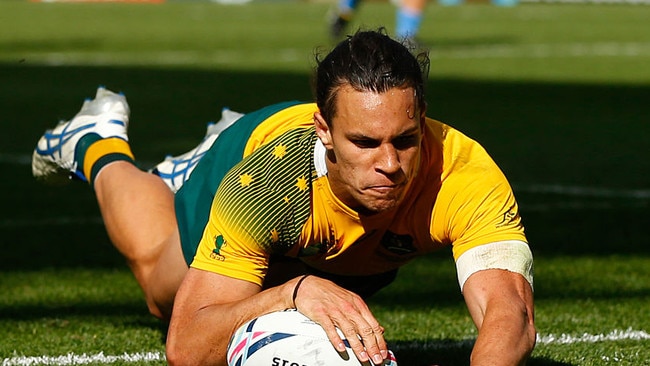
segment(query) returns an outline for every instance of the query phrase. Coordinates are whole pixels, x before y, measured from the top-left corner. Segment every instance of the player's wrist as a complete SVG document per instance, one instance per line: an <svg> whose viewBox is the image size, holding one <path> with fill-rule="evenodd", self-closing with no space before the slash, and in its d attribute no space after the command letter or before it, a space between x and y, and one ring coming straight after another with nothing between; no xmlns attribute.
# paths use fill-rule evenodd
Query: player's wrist
<svg viewBox="0 0 650 366"><path fill-rule="evenodd" d="M296 301L298 296L299 291L301 286L307 277L311 275L307 274L306 274L299 277L298 278L293 287L291 297L291 306L293 309L297 309Z"/></svg>

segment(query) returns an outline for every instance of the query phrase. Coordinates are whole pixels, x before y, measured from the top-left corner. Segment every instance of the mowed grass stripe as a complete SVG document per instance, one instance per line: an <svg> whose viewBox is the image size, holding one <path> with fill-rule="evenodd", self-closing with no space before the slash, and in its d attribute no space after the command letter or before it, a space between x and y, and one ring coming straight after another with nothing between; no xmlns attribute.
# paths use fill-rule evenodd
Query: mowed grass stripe
<svg viewBox="0 0 650 366"><path fill-rule="evenodd" d="M70 353L59 356L18 356L4 359L1 366L27 366L50 365L57 366L90 364L95 363L109 364L113 363L152 362L165 361L164 352L151 352L125 353L121 355L106 355L102 352L95 354L80 354ZM606 334L584 334L580 335L558 334L538 335L536 343L546 345L563 345L579 343L613 342L625 340L633 340L637 341L650 340L650 334L642 330L625 329L627 330L614 330ZM453 342L429 342L425 344L418 342L408 346L397 346L392 348L396 351L417 347L421 349L434 351L439 350L447 350L451 348L460 348L471 347L474 342L473 338Z"/></svg>
<svg viewBox="0 0 650 366"><path fill-rule="evenodd" d="M22 53L20 57L29 59L30 64L37 65L61 66L80 65L105 66L126 65L193 66L199 64L210 64L214 66L240 64L248 64L253 57L256 64L272 64L295 63L301 61L309 61L309 53L301 48L279 48L259 49L255 51L223 48L212 52L202 50L154 51L125 52L115 51L102 52L98 51L45 52ZM650 42L600 42L594 43L544 44L493 44L470 46L461 46L434 48L429 55L433 59L474 59L501 58L536 59L592 57L650 57Z"/></svg>

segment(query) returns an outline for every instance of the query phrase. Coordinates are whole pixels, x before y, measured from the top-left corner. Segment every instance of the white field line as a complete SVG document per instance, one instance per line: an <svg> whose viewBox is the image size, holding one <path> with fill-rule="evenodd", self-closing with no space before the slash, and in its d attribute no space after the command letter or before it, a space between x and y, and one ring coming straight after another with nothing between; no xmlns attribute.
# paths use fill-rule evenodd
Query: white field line
<svg viewBox="0 0 650 366"><path fill-rule="evenodd" d="M650 203L650 189L620 189L554 184L513 184L514 193L549 194L571 198L563 201L538 204L519 204L527 210L536 212L554 210L605 210L623 207L647 207ZM87 224L103 224L101 217L70 217L59 216L50 218L30 219L8 219L0 220L0 228L10 228L44 226L53 226ZM0 164L6 164L26 166L31 165L31 155L0 153ZM625 203L602 201L594 202L593 199L609 200L623 199L629 201Z"/></svg>
<svg viewBox="0 0 650 366"><path fill-rule="evenodd" d="M121 355L105 355L101 352L96 354L79 354L69 353L65 355L57 356L20 356L9 358L5 358L2 363L2 366L26 366L49 365L63 366L64 365L72 365L101 364L139 362L146 362L165 361L165 355L161 352L145 352L129 354L125 353Z"/></svg>
<svg viewBox="0 0 650 366"><path fill-rule="evenodd" d="M551 334L543 336L538 334L537 339L538 344L563 344L586 343L590 343L625 340L650 340L650 335L648 332L641 330L634 330L630 328L624 330L614 330L607 334L596 334L596 335L585 333L579 336L574 336L566 334L555 335Z"/></svg>
<svg viewBox="0 0 650 366"><path fill-rule="evenodd" d="M41 64L53 66L78 65L171 65L195 65L202 62L213 65L228 64L246 64L250 59L265 60L270 64L294 63L308 60L309 52L298 48L257 49L253 54L235 49L222 49L213 52L197 51L145 51L135 54L131 52L49 52L21 53L20 58L32 64ZM562 44L547 44L543 43L518 45L508 44L490 44L475 46L462 46L443 48L434 48L430 53L431 59L454 59L525 58L532 59L590 57L650 57L650 42L578 42Z"/></svg>
<svg viewBox="0 0 650 366"><path fill-rule="evenodd" d="M650 333L643 330L634 330L630 328L624 330L614 330L606 334L591 334L585 333L581 335L559 334L560 335L551 334L545 335L537 334L537 345L566 345L582 343L588 343L611 342L627 340L641 341L650 340ZM403 345L400 347L395 347L396 352L402 348L407 350L416 348L421 349L435 351L443 350L453 348L458 349L463 348L472 347L476 338L467 338L459 341L433 342L422 344L415 342L409 345Z"/></svg>
<svg viewBox="0 0 650 366"><path fill-rule="evenodd" d="M78 354L70 353L59 356L17 356L3 359L2 366L28 366L51 365L55 366L82 365L94 363L108 364L112 363L147 362L165 361L165 356L163 352L145 352L117 355L105 355L101 352L96 354ZM650 334L642 330L634 330L630 328L626 330L614 330L607 334L584 334L576 336L567 334L553 335L537 335L537 345L562 345L582 343L612 342L626 340L650 340ZM423 345L418 343L394 348L397 352L400 348L409 349L418 348L426 350L442 350L452 348L458 348L471 347L474 342L474 338L451 342L433 342Z"/></svg>
<svg viewBox="0 0 650 366"><path fill-rule="evenodd" d="M457 47L451 47L447 49L434 49L430 54L430 58L469 59L502 58L525 58L536 59L559 58L588 57L627 57L650 56L650 43L646 42L596 42L594 43L543 44L527 44L521 45L499 44L493 44L473 46Z"/></svg>

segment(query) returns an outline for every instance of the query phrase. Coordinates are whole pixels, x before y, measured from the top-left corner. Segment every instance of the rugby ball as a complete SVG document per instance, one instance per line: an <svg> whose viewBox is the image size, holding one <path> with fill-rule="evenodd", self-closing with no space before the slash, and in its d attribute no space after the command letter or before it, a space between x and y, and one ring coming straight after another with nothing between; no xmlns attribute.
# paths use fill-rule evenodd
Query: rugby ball
<svg viewBox="0 0 650 366"><path fill-rule="evenodd" d="M370 362L361 363L348 346L345 352L339 353L331 343L322 327L308 318L298 311L294 309L270 313L251 320L238 328L231 338L227 351L228 366L372 366ZM394 356L390 351L389 359L384 362L384 366L398 366ZM347 342L341 332L339 333L347 344Z"/></svg>

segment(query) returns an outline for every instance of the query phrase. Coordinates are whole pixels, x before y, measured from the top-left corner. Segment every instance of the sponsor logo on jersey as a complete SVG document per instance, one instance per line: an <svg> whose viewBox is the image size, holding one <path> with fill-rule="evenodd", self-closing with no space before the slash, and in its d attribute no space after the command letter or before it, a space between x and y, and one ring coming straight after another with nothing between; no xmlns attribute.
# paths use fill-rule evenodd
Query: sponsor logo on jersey
<svg viewBox="0 0 650 366"><path fill-rule="evenodd" d="M496 225L497 228L501 227L506 226L512 223L515 219L519 217L519 213L516 210L515 206L513 205L508 211L503 214L502 221Z"/></svg>

